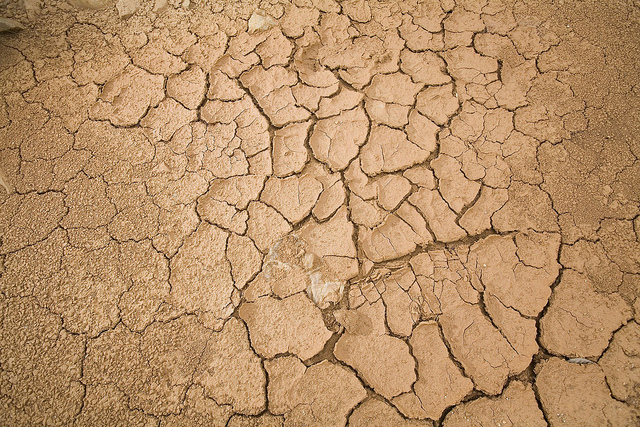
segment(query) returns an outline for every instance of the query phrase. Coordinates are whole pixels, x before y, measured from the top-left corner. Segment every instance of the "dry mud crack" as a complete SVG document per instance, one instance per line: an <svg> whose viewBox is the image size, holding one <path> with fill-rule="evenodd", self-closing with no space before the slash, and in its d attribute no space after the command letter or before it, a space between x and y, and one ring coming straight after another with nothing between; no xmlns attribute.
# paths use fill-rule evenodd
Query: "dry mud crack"
<svg viewBox="0 0 640 427"><path fill-rule="evenodd" d="M398 2L355 0L239 1L115 0L0 0L0 415L6 425L423 426L638 426L640 417L640 5L633 1L410 0Z"/></svg>

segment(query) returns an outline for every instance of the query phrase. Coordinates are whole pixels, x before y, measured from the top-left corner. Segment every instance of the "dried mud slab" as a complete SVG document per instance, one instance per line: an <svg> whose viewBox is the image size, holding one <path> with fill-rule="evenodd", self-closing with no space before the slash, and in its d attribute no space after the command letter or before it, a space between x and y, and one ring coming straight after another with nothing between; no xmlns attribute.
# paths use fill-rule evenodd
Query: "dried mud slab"
<svg viewBox="0 0 640 427"><path fill-rule="evenodd" d="M413 354L418 363L418 379L414 385L414 394L404 394L396 397L393 401L404 414L413 418L427 418L436 420L440 419L445 409L458 403L474 388L471 380L465 377L456 365L450 358L448 351L441 337L438 325L434 322L419 324L414 330L411 336L410 342ZM417 414L412 412L416 406L421 410ZM419 403L415 405L416 397ZM415 416L419 414L423 416Z"/></svg>
<svg viewBox="0 0 640 427"><path fill-rule="evenodd" d="M409 420L405 419L390 405L378 399L369 399L355 409L349 418L349 425L358 426L388 426L392 425L397 426L431 426L434 424L429 421Z"/></svg>
<svg viewBox="0 0 640 427"><path fill-rule="evenodd" d="M70 334L62 329L62 319L39 305L34 297L3 299L1 307L2 317L2 340L4 344L0 353L3 369L3 381L6 385L11 374L12 386L2 400L2 409L4 414L19 423L27 423L31 421L45 422L49 419L61 424L71 422L82 406L83 387L80 382L82 361L83 345L81 337ZM21 342L31 342L30 348L22 346Z"/></svg>
<svg viewBox="0 0 640 427"><path fill-rule="evenodd" d="M637 403L640 397L638 387L640 380L636 368L640 354L638 350L638 336L640 332L638 324L634 322L630 322L615 333L611 344L598 362L605 373L612 395L615 399L635 404Z"/></svg>
<svg viewBox="0 0 640 427"><path fill-rule="evenodd" d="M545 362L540 369L535 384L539 394L542 405L551 426L569 423L578 425L594 423L599 424L624 425L633 425L638 419L638 414L634 409L612 398L601 368L595 364L573 364L557 358L552 358Z"/></svg>
<svg viewBox="0 0 640 427"><path fill-rule="evenodd" d="M639 420L640 214L640 102L638 8L636 4L588 1L536 2L432 0L383 3L369 0L274 2L221 2L114 0L4 2L0 27L0 414L9 425L89 425L336 426L597 425L636 426Z"/></svg>
<svg viewBox="0 0 640 427"><path fill-rule="evenodd" d="M504 424L542 426L547 425L542 412L538 406L535 395L530 385L526 385L515 380L509 385L498 399L481 398L461 405L457 407L447 415L443 423L444 426L463 426L472 423L480 425L500 425Z"/></svg>
<svg viewBox="0 0 640 427"><path fill-rule="evenodd" d="M246 322L251 332L251 342L257 353L264 357L271 358L279 354L288 353L297 355L304 360L311 358L321 351L332 334L325 326L319 309L303 294L298 293L281 300L266 296L242 305L239 312L240 317Z"/></svg>
<svg viewBox="0 0 640 427"><path fill-rule="evenodd" d="M164 83L162 76L153 75L142 69L134 66L128 66L123 72L105 84L95 105L91 106L90 115L93 120L101 120L108 119L114 126L129 126L137 124L150 107L156 107L164 97L163 87Z"/></svg>
<svg viewBox="0 0 640 427"><path fill-rule="evenodd" d="M225 255L228 233L221 229L204 222L185 242L171 262L171 273L170 282L172 286L172 295L175 300L175 304L190 312L197 311L207 312L219 319L224 319L231 315L234 309L231 297L234 287L231 272L231 266Z"/></svg>
<svg viewBox="0 0 640 427"><path fill-rule="evenodd" d="M265 362L265 368L271 380L268 387L269 409L273 414L283 414L285 419L284 425L339 425L346 424L348 412L366 397L366 391L352 371L325 360L319 363L307 367L298 359L291 355Z"/></svg>
<svg viewBox="0 0 640 427"><path fill-rule="evenodd" d="M113 378L118 388L130 396L130 406L157 416L177 413L187 386L185 381L191 379L202 387L204 397L210 399L214 406L223 409L226 404L240 413L257 414L263 410L265 403L264 385L265 375L258 358L249 347L246 337L247 332L243 324L236 320L229 321L220 332L214 332L203 327L194 316L188 316L163 324L155 324L146 329L142 335L134 334L121 327L105 333L88 348L84 366L88 384L102 384L105 378ZM231 381L224 380L229 370L221 370L220 366L226 365L232 360L243 360ZM167 373L166 381L157 381L157 376L160 371Z"/></svg>
<svg viewBox="0 0 640 427"><path fill-rule="evenodd" d="M343 111L336 116L320 119L314 127L309 143L314 155L318 160L327 164L334 170L341 170L345 168L353 158L357 156L359 151L359 147L365 143L369 126L369 121L362 108L355 108L355 109Z"/></svg>
<svg viewBox="0 0 640 427"><path fill-rule="evenodd" d="M363 305L356 310L336 313L338 322L343 322L347 331L340 338L336 344L334 351L335 357L354 368L368 385L383 396L389 399L409 391L416 378L415 369L415 362L409 351L409 348L405 342L386 333L384 325L384 305L380 299L377 303Z"/></svg>
<svg viewBox="0 0 640 427"><path fill-rule="evenodd" d="M551 352L571 357L598 358L608 346L613 332L633 317L631 309L625 301L617 294L610 295L598 293L594 290L590 281L584 276L571 270L566 270L563 274L560 282L556 288L551 302L547 311L540 321L541 343Z"/></svg>

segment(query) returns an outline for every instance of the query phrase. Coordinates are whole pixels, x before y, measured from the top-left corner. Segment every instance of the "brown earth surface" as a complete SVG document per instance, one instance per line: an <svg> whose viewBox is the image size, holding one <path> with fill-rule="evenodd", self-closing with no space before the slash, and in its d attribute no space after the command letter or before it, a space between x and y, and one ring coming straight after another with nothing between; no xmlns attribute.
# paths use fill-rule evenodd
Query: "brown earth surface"
<svg viewBox="0 0 640 427"><path fill-rule="evenodd" d="M640 420L640 6L639 0L416 0L396 1L336 0L255 1L193 0L0 0L0 413L1 425L414 426L639 426Z"/></svg>

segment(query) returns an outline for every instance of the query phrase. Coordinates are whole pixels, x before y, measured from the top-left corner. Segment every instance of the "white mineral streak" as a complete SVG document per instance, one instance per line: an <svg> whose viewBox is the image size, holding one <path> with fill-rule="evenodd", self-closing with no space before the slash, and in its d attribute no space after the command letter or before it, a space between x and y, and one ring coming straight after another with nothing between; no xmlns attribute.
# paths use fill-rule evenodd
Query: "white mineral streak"
<svg viewBox="0 0 640 427"><path fill-rule="evenodd" d="M345 283L337 279L334 274L321 257L309 251L307 243L297 235L289 235L276 242L270 250L266 258L264 269L265 275L268 279L282 276L282 273L298 271L304 273L295 277L301 276L305 278L307 294L312 301L321 309L327 308L333 303L338 303L342 298L344 291Z"/></svg>
<svg viewBox="0 0 640 427"><path fill-rule="evenodd" d="M137 10L141 4L141 0L119 0L116 4L116 8L121 19L126 19L133 15Z"/></svg>
<svg viewBox="0 0 640 427"><path fill-rule="evenodd" d="M8 32L17 31L25 28L24 27L21 23L20 23L14 20L8 18L0 17L0 33L3 32Z"/></svg>
<svg viewBox="0 0 640 427"><path fill-rule="evenodd" d="M104 9L113 6L115 0L67 0L71 5L78 9L82 9L97 10Z"/></svg>
<svg viewBox="0 0 640 427"><path fill-rule="evenodd" d="M258 9L253 13L248 22L248 32L251 34L260 31L264 31L269 29L276 25L275 19L262 10Z"/></svg>
<svg viewBox="0 0 640 427"><path fill-rule="evenodd" d="M1 169L0 170L0 185L5 189L7 193L11 193L11 188L7 182L7 179L5 175Z"/></svg>

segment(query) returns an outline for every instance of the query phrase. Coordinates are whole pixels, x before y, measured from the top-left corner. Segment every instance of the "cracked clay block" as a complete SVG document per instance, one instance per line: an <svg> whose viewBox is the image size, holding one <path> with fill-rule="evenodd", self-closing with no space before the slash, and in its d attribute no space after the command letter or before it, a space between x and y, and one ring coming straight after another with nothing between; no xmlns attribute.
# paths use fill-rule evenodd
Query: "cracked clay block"
<svg viewBox="0 0 640 427"><path fill-rule="evenodd" d="M366 304L355 310L346 312L340 315L337 322L343 322L347 331L337 342L334 351L335 357L354 368L371 387L385 397L390 399L404 392L408 392L416 379L415 368L415 362L410 353L407 344L401 340L386 334L384 326L384 306L380 300L374 304Z"/></svg>
<svg viewBox="0 0 640 427"><path fill-rule="evenodd" d="M585 425L589 423L631 426L638 420L637 415L632 408L612 398L604 374L598 365L591 363L581 365L569 362L556 358L552 358L542 364L535 383L540 397L540 401L551 426L557 426L565 424Z"/></svg>
<svg viewBox="0 0 640 427"><path fill-rule="evenodd" d="M526 385L515 380L509 385L498 399L481 398L457 407L446 416L443 425L448 427L468 425L468 423L474 423L480 425L501 425L506 422L514 425L545 426L546 422L539 408L533 391L530 385Z"/></svg>
<svg viewBox="0 0 640 427"><path fill-rule="evenodd" d="M278 354L285 353L295 354L305 360L310 358L318 353L332 334L323 323L320 310L303 294L299 293L280 300L270 297L263 297L254 302L243 304L239 312L240 316L247 324L249 328L252 346L256 349L257 353L265 357L273 357Z"/></svg>
<svg viewBox="0 0 640 427"><path fill-rule="evenodd" d="M414 329L410 342L414 355L418 362L418 379L414 385L414 392L420 403L421 414L420 418L440 419L445 409L458 403L473 389L473 384L470 379L464 376L460 370L450 358L448 351L441 337L438 325L434 322L420 324ZM411 416L410 408L403 409L410 399L408 395L401 395L392 400L405 415Z"/></svg>

